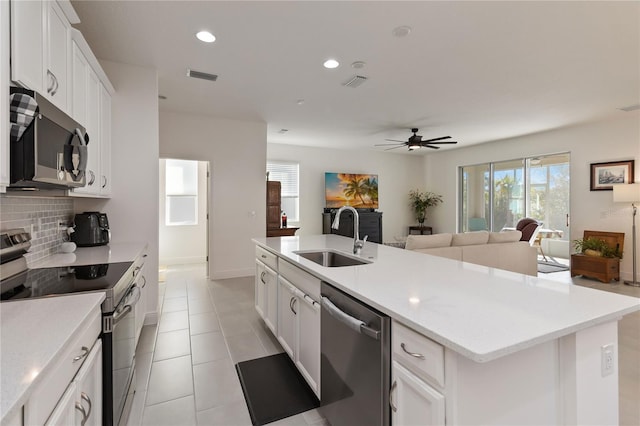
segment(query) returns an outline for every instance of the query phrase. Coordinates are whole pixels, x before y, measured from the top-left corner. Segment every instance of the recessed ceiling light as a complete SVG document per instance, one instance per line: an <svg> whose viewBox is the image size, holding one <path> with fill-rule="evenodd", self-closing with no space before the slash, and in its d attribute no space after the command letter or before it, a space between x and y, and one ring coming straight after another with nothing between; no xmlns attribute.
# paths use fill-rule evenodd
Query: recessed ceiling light
<svg viewBox="0 0 640 426"><path fill-rule="evenodd" d="M329 59L324 62L324 67L328 69L333 69L338 67L339 66L339 62L337 60L333 59Z"/></svg>
<svg viewBox="0 0 640 426"><path fill-rule="evenodd" d="M408 36L412 29L410 26L403 25L395 28L392 30L392 34L397 37L403 37Z"/></svg>
<svg viewBox="0 0 640 426"><path fill-rule="evenodd" d="M299 99L296 101L297 105L303 105L305 102L305 100L303 99Z"/></svg>
<svg viewBox="0 0 640 426"><path fill-rule="evenodd" d="M351 67L355 69L359 69L364 68L364 66L367 64L363 61L356 61L351 64Z"/></svg>
<svg viewBox="0 0 640 426"><path fill-rule="evenodd" d="M211 43L215 41L216 37L211 33L207 31L201 31L196 34L196 36L199 40L207 43Z"/></svg>

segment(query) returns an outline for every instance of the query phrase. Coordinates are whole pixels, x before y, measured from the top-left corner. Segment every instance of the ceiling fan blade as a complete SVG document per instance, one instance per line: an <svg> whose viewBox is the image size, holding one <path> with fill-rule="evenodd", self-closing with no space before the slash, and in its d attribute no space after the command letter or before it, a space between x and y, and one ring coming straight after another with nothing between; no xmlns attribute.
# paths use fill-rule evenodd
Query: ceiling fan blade
<svg viewBox="0 0 640 426"><path fill-rule="evenodd" d="M408 141L404 141L389 139L385 139L386 141L397 142L401 143L405 143Z"/></svg>
<svg viewBox="0 0 640 426"><path fill-rule="evenodd" d="M401 143L385 144L376 144L373 146L390 146L394 145L398 146L405 145L407 144L403 142Z"/></svg>
<svg viewBox="0 0 640 426"><path fill-rule="evenodd" d="M421 141L424 142L429 142L442 140L446 139L450 139L452 137L450 136L444 136L446 137L441 137L427 140Z"/></svg>
<svg viewBox="0 0 640 426"><path fill-rule="evenodd" d="M456 144L459 142L455 141L443 141L439 142L425 142L428 144Z"/></svg>
<svg viewBox="0 0 640 426"><path fill-rule="evenodd" d="M423 145L421 146L433 149L439 149L441 148L437 146L427 145Z"/></svg>
<svg viewBox="0 0 640 426"><path fill-rule="evenodd" d="M400 145L390 148L385 149L385 151L387 151L399 148L405 146L403 145Z"/></svg>

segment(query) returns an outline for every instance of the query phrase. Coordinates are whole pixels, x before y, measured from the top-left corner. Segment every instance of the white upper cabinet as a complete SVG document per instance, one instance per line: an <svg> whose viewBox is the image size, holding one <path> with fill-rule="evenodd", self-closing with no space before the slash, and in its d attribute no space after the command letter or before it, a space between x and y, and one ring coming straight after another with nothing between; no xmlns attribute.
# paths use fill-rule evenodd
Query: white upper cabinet
<svg viewBox="0 0 640 426"><path fill-rule="evenodd" d="M70 90L69 83L70 79L69 74L70 34L70 25L57 2L53 1L45 1L44 3L46 20L45 37L46 42L44 52L45 56L44 81L44 88L47 90L43 94L63 111L69 112L69 106L68 102Z"/></svg>
<svg viewBox="0 0 640 426"><path fill-rule="evenodd" d="M100 102L101 120L100 124L101 132L101 168L100 191L101 195L107 197L111 195L111 119L112 115L111 108L111 96L104 85L100 85Z"/></svg>
<svg viewBox="0 0 640 426"><path fill-rule="evenodd" d="M73 28L71 34L71 54L72 84L71 108L72 117L85 128L89 137L89 143L87 147L88 157L85 186L69 191L69 195L84 197L109 197L111 193L111 96L114 90L81 33Z"/></svg>
<svg viewBox="0 0 640 426"><path fill-rule="evenodd" d="M0 1L0 83L0 122L5 123L9 123L9 87L8 82L10 78L9 73L9 66L10 46L9 42L10 34L9 3L5 1ZM5 192L5 188L10 184L10 167L9 158L10 154L9 135L9 125L4 125L0 127L0 192Z"/></svg>
<svg viewBox="0 0 640 426"><path fill-rule="evenodd" d="M44 77L44 38L45 20L43 14L43 3L36 1L15 1L11 2L11 79L17 83L32 90L44 93L43 87Z"/></svg>
<svg viewBox="0 0 640 426"><path fill-rule="evenodd" d="M72 74L72 101L71 116L79 123L86 123L87 119L87 82L89 66L87 60L74 39L72 42L72 64L71 68Z"/></svg>
<svg viewBox="0 0 640 426"><path fill-rule="evenodd" d="M37 91L62 110L68 113L70 89L69 85L70 77L69 65L70 43L70 24L62 10L56 1L11 1L11 56L12 80L29 89Z"/></svg>

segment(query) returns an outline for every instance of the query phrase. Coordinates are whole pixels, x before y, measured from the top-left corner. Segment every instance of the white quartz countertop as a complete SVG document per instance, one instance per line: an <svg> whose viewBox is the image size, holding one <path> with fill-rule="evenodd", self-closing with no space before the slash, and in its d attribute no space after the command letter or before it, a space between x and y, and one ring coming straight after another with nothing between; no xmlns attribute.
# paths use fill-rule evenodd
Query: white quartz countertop
<svg viewBox="0 0 640 426"><path fill-rule="evenodd" d="M34 263L29 265L30 268L39 268L69 266L77 266L98 264L126 262L134 261L146 248L147 244L143 242L135 242L131 243L111 243L107 245L92 247L78 247L74 253L62 253L54 254Z"/></svg>
<svg viewBox="0 0 640 426"><path fill-rule="evenodd" d="M90 314L100 309L100 305L104 299L104 293L85 293L60 297L45 298L1 303L0 308L0 422L14 415L27 400L45 370L55 363L67 345Z"/></svg>
<svg viewBox="0 0 640 426"><path fill-rule="evenodd" d="M305 270L445 346L477 362L486 362L517 351L588 328L594 325L618 319L629 313L640 310L640 299L482 266L367 242L360 257L371 260L370 264L346 267L323 267L294 253L299 250L333 249L352 254L353 239L330 234L326 235L258 238L252 241Z"/></svg>

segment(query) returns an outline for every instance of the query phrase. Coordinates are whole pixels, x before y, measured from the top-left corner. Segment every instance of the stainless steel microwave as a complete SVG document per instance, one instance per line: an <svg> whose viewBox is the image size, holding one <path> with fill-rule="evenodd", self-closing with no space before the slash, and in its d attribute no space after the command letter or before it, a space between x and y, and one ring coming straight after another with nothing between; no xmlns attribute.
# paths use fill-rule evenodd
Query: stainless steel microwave
<svg viewBox="0 0 640 426"><path fill-rule="evenodd" d="M20 137L14 137L13 132L10 141L10 188L19 189L59 189L81 187L85 186L85 173L87 161L87 151L86 146L89 140L84 128L74 120L36 92L16 87L10 87L10 94L25 95L31 97L32 104L37 104L37 109L30 124L23 129ZM12 101L11 110L12 127L16 115L14 102Z"/></svg>

